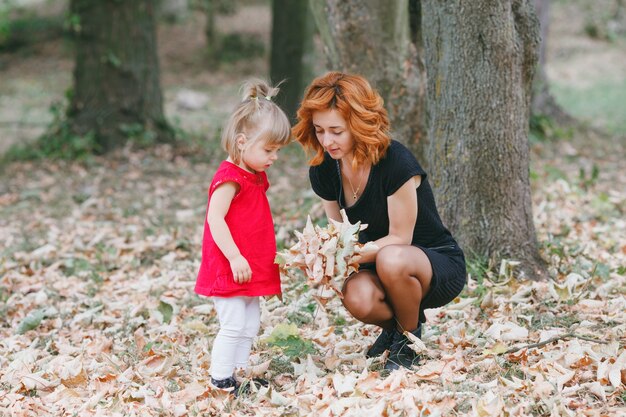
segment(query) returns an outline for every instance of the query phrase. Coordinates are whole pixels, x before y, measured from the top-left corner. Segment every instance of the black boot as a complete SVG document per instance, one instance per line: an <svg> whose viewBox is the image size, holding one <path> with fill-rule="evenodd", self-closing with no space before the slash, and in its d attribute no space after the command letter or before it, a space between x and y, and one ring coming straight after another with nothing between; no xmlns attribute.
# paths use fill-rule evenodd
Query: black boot
<svg viewBox="0 0 626 417"><path fill-rule="evenodd" d="M234 377L229 377L222 379L217 379L211 378L211 383L216 387L223 390L229 390L236 398L240 385Z"/></svg>
<svg viewBox="0 0 626 417"><path fill-rule="evenodd" d="M367 351L365 356L368 358L373 358L382 355L386 350L390 349L393 340L394 330L388 330L383 328L381 333L375 341L370 347Z"/></svg>
<svg viewBox="0 0 626 417"><path fill-rule="evenodd" d="M409 369L418 364L421 358L409 345L411 342L405 335L396 330L394 330L393 341L391 345L389 357L388 357L384 367L385 370L393 371L402 367ZM421 324L418 324L418 328L411 332L411 333L419 338L421 337Z"/></svg>

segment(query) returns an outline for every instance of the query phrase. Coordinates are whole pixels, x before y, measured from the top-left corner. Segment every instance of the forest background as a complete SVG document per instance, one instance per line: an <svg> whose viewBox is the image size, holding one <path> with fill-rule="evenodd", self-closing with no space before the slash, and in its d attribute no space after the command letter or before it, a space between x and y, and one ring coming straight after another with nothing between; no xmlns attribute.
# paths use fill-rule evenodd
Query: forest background
<svg viewBox="0 0 626 417"><path fill-rule="evenodd" d="M75 55L66 1L4 1L0 7L0 150L4 155L0 180L0 415L479 415L623 415L626 411L626 261L626 108L626 36L621 25L623 1L552 0L545 66L551 93L560 107L574 119L565 121L539 115L530 118L530 183L538 249L547 271L542 280L527 280L515 258L468 255L469 283L462 295L449 306L429 311L424 336L427 360L417 370L384 374L380 361L363 359L362 351L376 337L376 329L354 322L336 300L320 309L304 277L292 277L284 281L285 301L269 300L264 304L262 333L256 346L252 374L269 378L272 387L233 400L209 387L210 344L217 325L212 306L192 292L199 258L207 185L223 154L218 143L220 125L238 100L240 83L250 75L269 78L273 12L270 1L229 1L215 19L214 33L222 46L218 53L208 51L206 11L180 1L172 10L162 7L157 24L158 53L164 112L178 140L162 144L140 129L128 129L128 143L104 155L81 153L42 155L30 160L38 139L57 128L70 99ZM270 200L274 213L280 250L294 244L294 230L302 230L307 215L324 225L322 208L308 186L305 154L293 143L270 171ZM315 35L306 55L306 80L328 69L321 38Z"/></svg>

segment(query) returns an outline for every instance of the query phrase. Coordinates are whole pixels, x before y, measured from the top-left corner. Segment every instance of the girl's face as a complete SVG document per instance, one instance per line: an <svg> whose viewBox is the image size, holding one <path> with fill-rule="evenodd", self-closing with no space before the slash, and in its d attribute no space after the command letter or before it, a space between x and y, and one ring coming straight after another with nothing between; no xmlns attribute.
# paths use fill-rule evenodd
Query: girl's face
<svg viewBox="0 0 626 417"><path fill-rule="evenodd" d="M243 147L240 166L241 167L251 172L262 172L268 169L278 158L278 152L282 146L268 144L266 140L260 139L255 141L251 144L246 146L244 142Z"/></svg>
<svg viewBox="0 0 626 417"><path fill-rule="evenodd" d="M315 112L311 115L317 139L324 149L334 159L351 158L355 143L346 121L340 113L334 109Z"/></svg>

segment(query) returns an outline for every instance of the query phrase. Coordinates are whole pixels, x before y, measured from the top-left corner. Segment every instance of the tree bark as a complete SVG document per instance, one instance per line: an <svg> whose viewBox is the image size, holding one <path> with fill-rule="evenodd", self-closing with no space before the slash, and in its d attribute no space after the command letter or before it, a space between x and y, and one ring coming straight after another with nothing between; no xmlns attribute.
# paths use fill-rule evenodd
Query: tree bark
<svg viewBox="0 0 626 417"><path fill-rule="evenodd" d="M303 93L304 86L304 49L307 42L306 37L310 34L307 27L308 3L303 1L283 0L272 0L272 17L273 15L271 42L270 75L271 81L275 83L285 80L281 87L281 92L277 98L278 103L285 111L289 117L293 121Z"/></svg>
<svg viewBox="0 0 626 417"><path fill-rule="evenodd" d="M533 219L529 171L529 152L528 131L532 82L539 51L539 25L530 0L503 0L495 2L488 0L454 1L423 0L422 5L424 38L428 79L428 92L431 177L444 223L449 227L469 256L486 256L492 259L514 259L522 262L524 274L534 277L543 276L545 265L539 255Z"/></svg>
<svg viewBox="0 0 626 417"><path fill-rule="evenodd" d="M384 100L390 119L393 138L408 145L423 165L427 165L426 154L427 145L425 121L425 71L422 58L418 53L421 49L419 31L419 1L411 0L412 7L409 11L409 0L331 0L319 1L311 0L310 4L323 42L329 68L364 75L380 93Z"/></svg>
<svg viewBox="0 0 626 417"><path fill-rule="evenodd" d="M151 0L120 1L112 0L72 0L70 4L71 13L78 16L80 26L76 36L76 63L74 71L74 90L68 113L68 119L75 134L83 135L93 132L102 150L106 151L124 144L131 134L147 135L161 141L170 139L170 130L164 118L159 76L155 21L155 2Z"/></svg>

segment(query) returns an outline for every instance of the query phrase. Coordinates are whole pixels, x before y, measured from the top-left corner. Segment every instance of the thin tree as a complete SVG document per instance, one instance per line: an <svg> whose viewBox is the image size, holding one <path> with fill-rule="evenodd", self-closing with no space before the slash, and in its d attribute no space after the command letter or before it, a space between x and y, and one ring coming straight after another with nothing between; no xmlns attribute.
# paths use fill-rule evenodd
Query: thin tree
<svg viewBox="0 0 626 417"><path fill-rule="evenodd" d="M73 93L68 111L68 120L74 133L81 135L93 133L103 152L124 144L131 135L161 141L170 139L170 130L164 117L159 75L155 21L156 4L151 0L118 1L110 0L71 0L70 11L74 17L76 36L76 58Z"/></svg>
<svg viewBox="0 0 626 417"><path fill-rule="evenodd" d="M574 120L556 101L550 90L550 86L546 71L547 53L547 49L550 21L550 0L534 0L535 8L540 24L540 34L541 40L539 50L539 59L536 73L534 78L531 110L533 115L540 116L548 116L557 123L563 125L572 123Z"/></svg>
<svg viewBox="0 0 626 417"><path fill-rule="evenodd" d="M419 0L329 0L319 1L311 0L310 5L323 42L329 68L363 75L377 88L385 101L385 106L389 113L394 138L408 145L423 164L427 164L425 152L426 147L425 106L425 69L421 58L420 13Z"/></svg>
<svg viewBox="0 0 626 417"><path fill-rule="evenodd" d="M272 0L272 21L270 67L270 79L275 83L285 80L281 87L281 92L277 99L279 104L287 114L291 120L295 120L295 114L302 95L305 83L305 71L303 59L306 45L308 44L306 37L311 34L307 24L308 10L308 4L304 1L282 0Z"/></svg>
<svg viewBox="0 0 626 417"><path fill-rule="evenodd" d="M533 218L529 170L529 151L528 132L532 83L539 52L539 24L531 0L492 0L452 1L424 0L422 4L424 38L428 79L428 93L431 176L444 222L452 229L469 256L486 256L492 259L506 258L521 261L523 272L536 278L544 273L544 264L539 254Z"/></svg>

